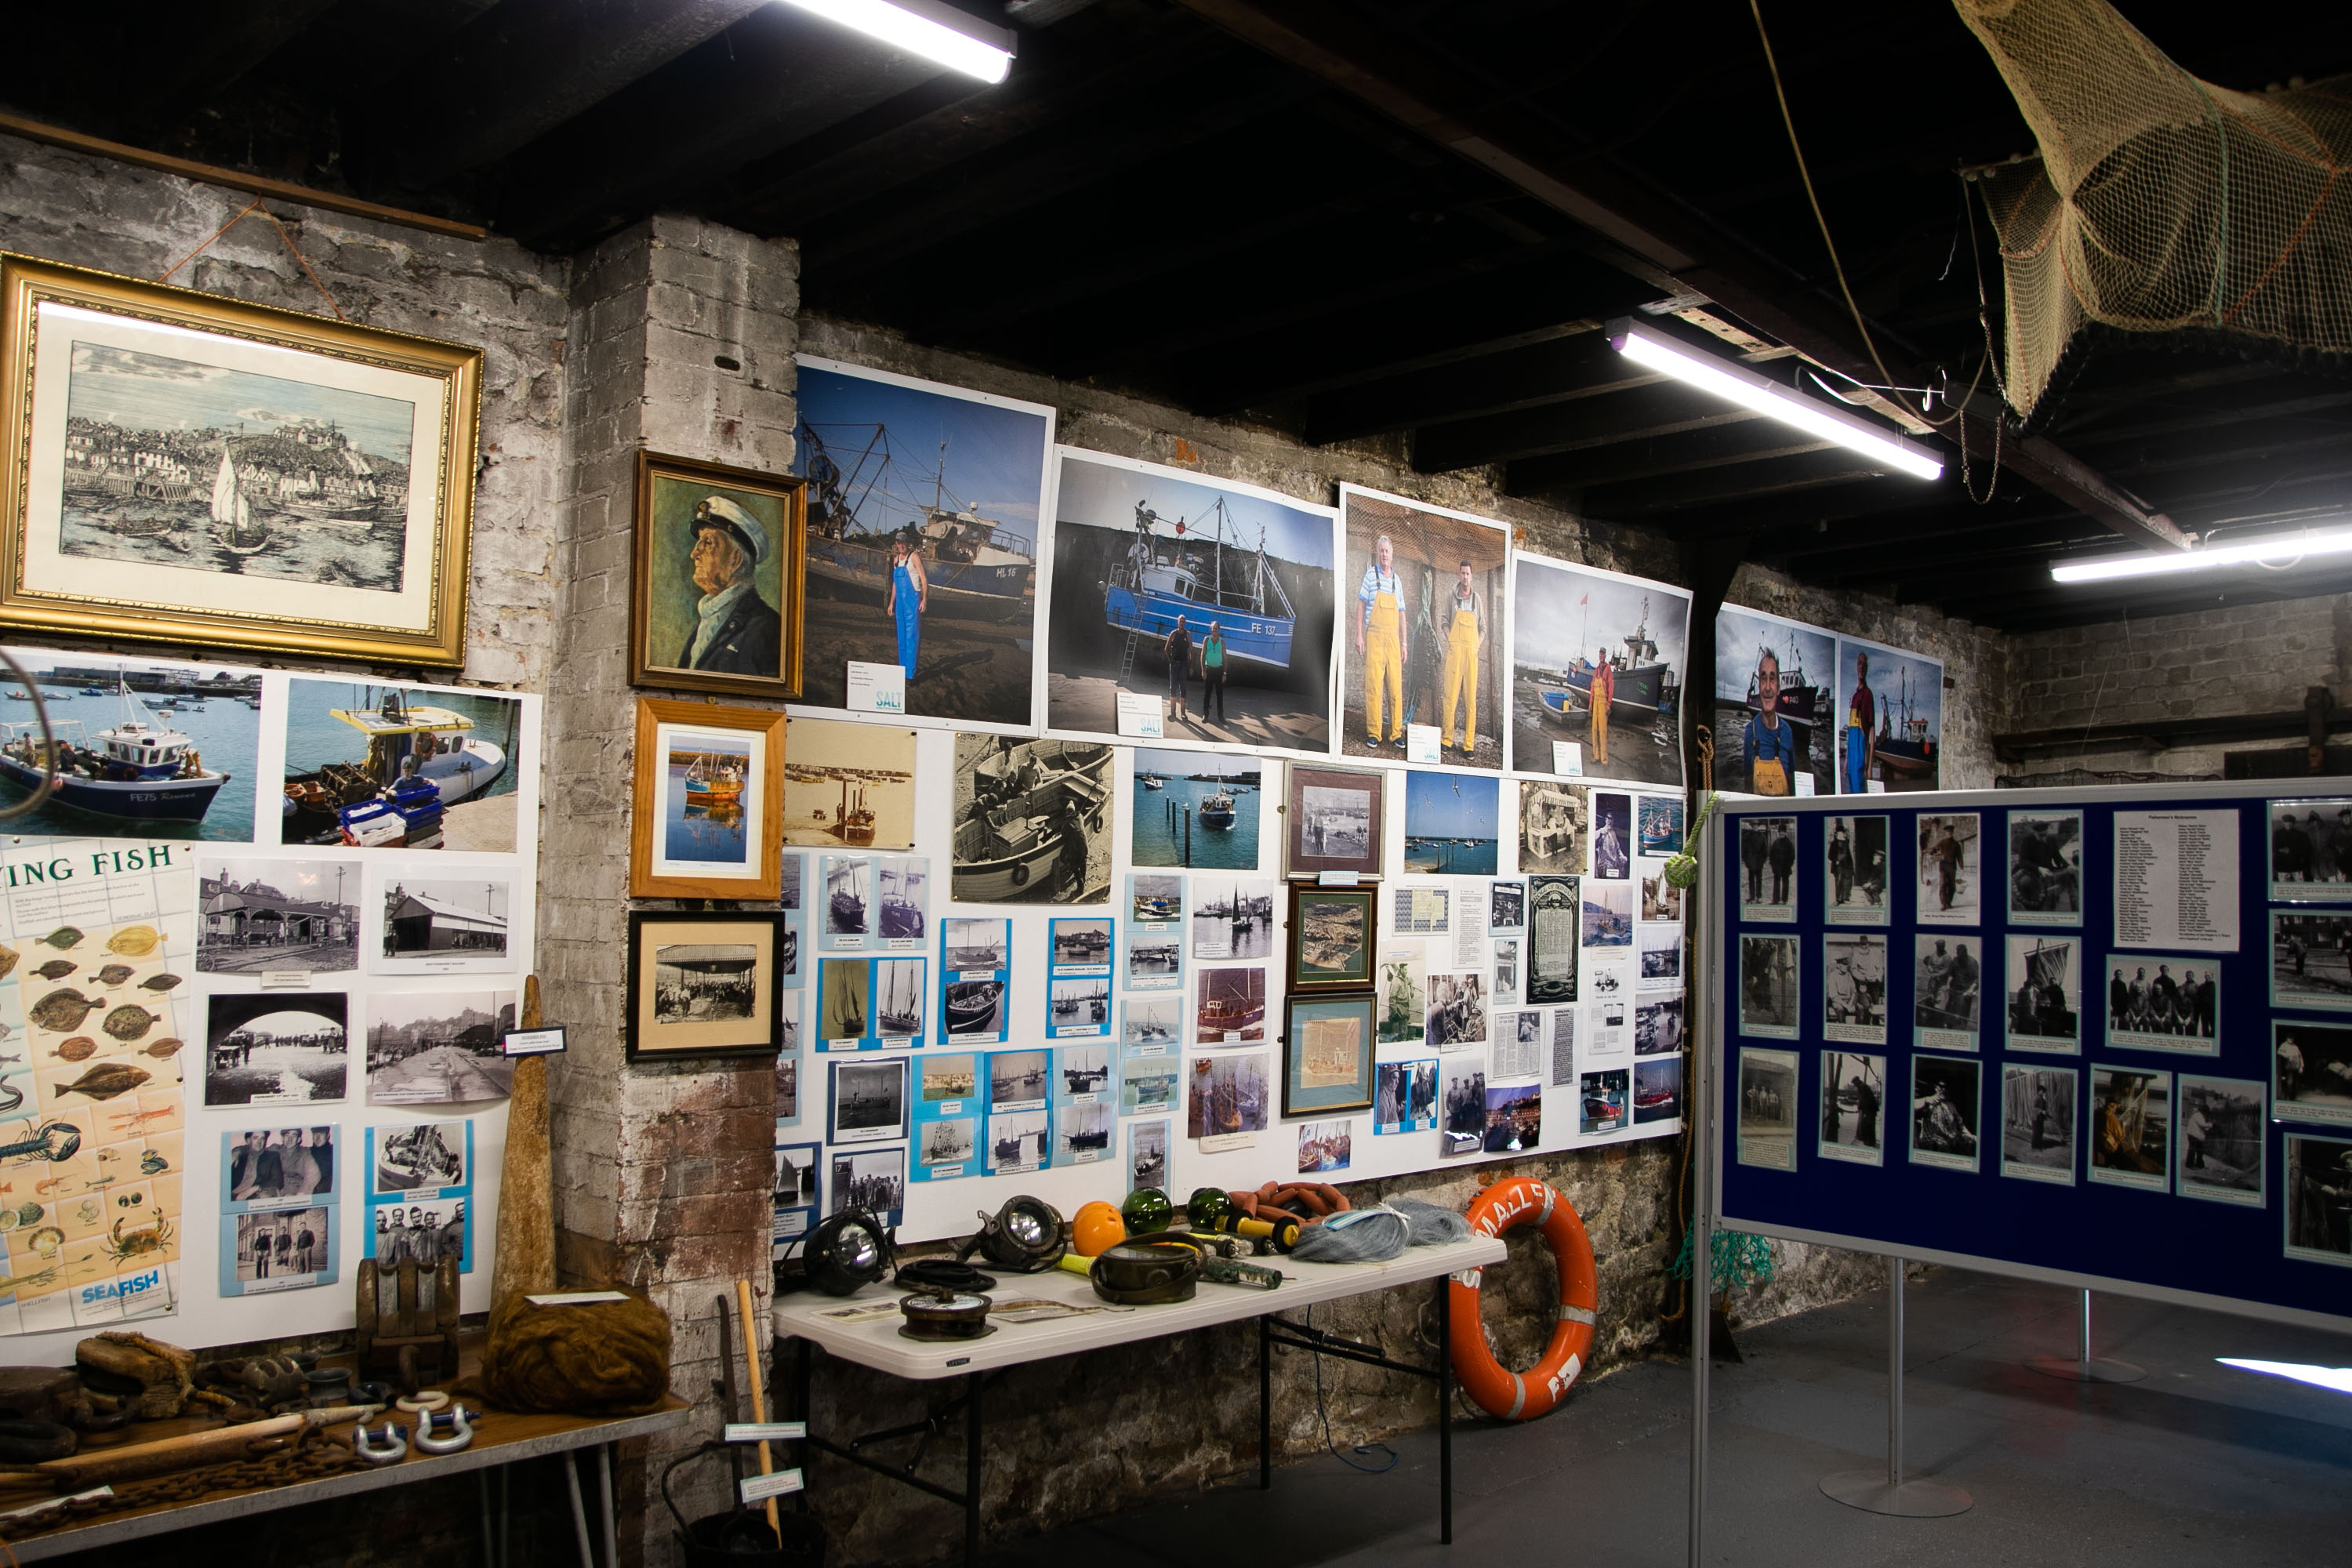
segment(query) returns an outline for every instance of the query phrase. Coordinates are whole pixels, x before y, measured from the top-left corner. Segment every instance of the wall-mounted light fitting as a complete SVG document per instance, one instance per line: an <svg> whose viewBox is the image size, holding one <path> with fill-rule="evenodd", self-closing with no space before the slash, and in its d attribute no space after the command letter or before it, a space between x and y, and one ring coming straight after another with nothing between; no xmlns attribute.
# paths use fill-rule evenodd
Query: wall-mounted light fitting
<svg viewBox="0 0 2352 1568"><path fill-rule="evenodd" d="M938 0L783 0L784 4L856 30L890 46L992 84L1005 80L1014 50L1015 34L994 26Z"/></svg>
<svg viewBox="0 0 2352 1568"><path fill-rule="evenodd" d="M2210 570L2255 563L2286 563L2301 559L2352 552L2352 529L2336 528L2277 533L2242 543L2190 550L2117 555L2053 566L2052 576L2058 583L2076 584Z"/></svg>

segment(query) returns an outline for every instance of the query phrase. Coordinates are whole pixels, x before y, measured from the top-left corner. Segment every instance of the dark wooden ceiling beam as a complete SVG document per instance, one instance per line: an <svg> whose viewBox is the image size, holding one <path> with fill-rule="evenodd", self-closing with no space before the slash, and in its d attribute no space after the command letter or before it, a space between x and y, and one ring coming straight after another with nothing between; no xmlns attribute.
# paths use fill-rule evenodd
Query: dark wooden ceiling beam
<svg viewBox="0 0 2352 1568"><path fill-rule="evenodd" d="M1630 365L1601 342L1602 351L1575 373L1559 374L1550 396L1511 408L1454 420L1420 424L1414 430L1413 464L1423 472L1440 472L1498 462L1517 462L1754 421L1758 416L1698 393L1667 377ZM1775 424L1781 438L1797 433Z"/></svg>
<svg viewBox="0 0 2352 1568"><path fill-rule="evenodd" d="M1501 415L1586 395L1603 383L1594 373L1617 357L1599 335L1600 318L1563 324L1556 334L1533 343L1507 342L1486 353L1368 377L1361 382L1321 392L1308 402L1304 437L1312 446L1462 420Z"/></svg>
<svg viewBox="0 0 2352 1568"><path fill-rule="evenodd" d="M1696 424L1678 431L1511 461L1509 468L1515 483L1553 493L1580 493L1591 506L1594 493L1638 481L1748 464L1770 463L1783 458L1843 448L1769 420L1756 419L1738 423Z"/></svg>
<svg viewBox="0 0 2352 1568"><path fill-rule="evenodd" d="M1829 447L1730 467L1591 488L1581 492L1580 511L1598 521L1649 525L1654 518L1685 507L1788 497L1800 492L1846 484L1876 477L1881 471L1843 447ZM1559 490L1522 489L1510 477L1521 464L1506 469L1506 490L1513 494L1558 494Z"/></svg>

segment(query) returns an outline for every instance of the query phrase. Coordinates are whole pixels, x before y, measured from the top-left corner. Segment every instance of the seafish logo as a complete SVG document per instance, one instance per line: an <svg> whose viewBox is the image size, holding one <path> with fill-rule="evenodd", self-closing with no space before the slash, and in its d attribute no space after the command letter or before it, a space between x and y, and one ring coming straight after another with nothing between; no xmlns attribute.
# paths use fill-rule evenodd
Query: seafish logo
<svg viewBox="0 0 2352 1568"><path fill-rule="evenodd" d="M158 1267L85 1288L80 1291L80 1303L86 1307L94 1307L110 1301L131 1299L163 1288L163 1279L162 1268Z"/></svg>

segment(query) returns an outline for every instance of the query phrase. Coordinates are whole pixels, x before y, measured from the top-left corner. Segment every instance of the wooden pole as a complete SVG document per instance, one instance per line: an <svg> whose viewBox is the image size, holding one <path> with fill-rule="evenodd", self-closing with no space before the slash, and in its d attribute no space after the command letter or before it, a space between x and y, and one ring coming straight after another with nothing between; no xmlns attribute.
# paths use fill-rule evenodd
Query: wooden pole
<svg viewBox="0 0 2352 1568"><path fill-rule="evenodd" d="M748 1382L754 1422L765 1424L768 1416L761 1373L753 1334L753 1299L749 1280L738 1279L737 1285L738 1305L748 1369ZM764 1476L774 1472L770 1443L762 1437L757 1445L761 1473ZM772 1496L765 1500L766 1519L780 1542L782 1539L777 1500Z"/></svg>

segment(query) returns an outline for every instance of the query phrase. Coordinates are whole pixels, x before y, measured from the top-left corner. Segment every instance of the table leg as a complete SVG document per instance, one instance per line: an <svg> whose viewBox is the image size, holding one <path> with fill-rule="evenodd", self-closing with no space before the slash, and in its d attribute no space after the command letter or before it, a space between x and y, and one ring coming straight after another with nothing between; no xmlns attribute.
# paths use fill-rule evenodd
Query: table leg
<svg viewBox="0 0 2352 1568"><path fill-rule="evenodd" d="M498 1547L497 1559L500 1568L508 1568L511 1562L510 1518L511 1464L498 1466Z"/></svg>
<svg viewBox="0 0 2352 1568"><path fill-rule="evenodd" d="M1451 1544L1453 1539L1452 1498L1452 1449L1451 1410L1453 1395L1450 1364L1450 1279L1442 1276L1436 1282L1438 1342L1436 1361L1441 1485L1441 1543Z"/></svg>
<svg viewBox="0 0 2352 1568"><path fill-rule="evenodd" d="M975 1373L968 1376L966 1424L967 1458L965 1485L965 1568L980 1568L982 1514L982 1374Z"/></svg>
<svg viewBox="0 0 2352 1568"><path fill-rule="evenodd" d="M617 1543L617 1525L614 1500L613 1473L614 1444L598 1445L597 1453L602 1507L605 1568L618 1568Z"/></svg>
<svg viewBox="0 0 2352 1568"><path fill-rule="evenodd" d="M491 1501L491 1468L485 1468L477 1472L479 1494L480 1512L486 1568L499 1568L496 1553L497 1539L493 1530Z"/></svg>
<svg viewBox="0 0 2352 1568"><path fill-rule="evenodd" d="M1257 1318L1260 1407L1260 1489L1271 1489L1273 1458L1271 1419L1271 1369L1272 1338L1268 1315L1262 1314Z"/></svg>
<svg viewBox="0 0 2352 1568"><path fill-rule="evenodd" d="M793 1335L793 1342L794 1356L793 1385L794 1404L792 1416L803 1422L804 1431L810 1430L813 1420L811 1345L807 1339ZM803 1488L792 1499L795 1511L809 1512L809 1495L805 1481L811 1473L817 1450L814 1445L803 1441L798 1447L799 1461L803 1474Z"/></svg>
<svg viewBox="0 0 2352 1568"><path fill-rule="evenodd" d="M579 1473L572 1454L566 1453L557 1456L565 1470L569 1489L569 1499L575 1533L581 1568L595 1568Z"/></svg>

